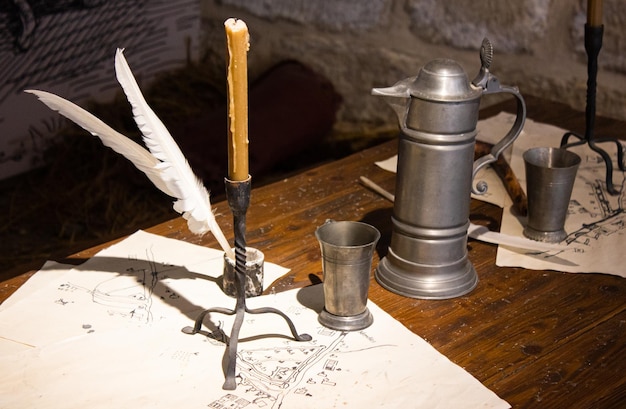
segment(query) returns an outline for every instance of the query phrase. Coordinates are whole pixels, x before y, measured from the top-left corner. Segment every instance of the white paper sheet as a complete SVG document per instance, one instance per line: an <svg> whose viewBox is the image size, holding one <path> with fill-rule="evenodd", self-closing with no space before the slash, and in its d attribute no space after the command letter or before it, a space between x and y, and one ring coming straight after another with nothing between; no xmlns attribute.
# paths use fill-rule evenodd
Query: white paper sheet
<svg viewBox="0 0 626 409"><path fill-rule="evenodd" d="M40 279L45 276L54 274L55 271L63 273L73 268L73 265L59 263L54 261L46 261L37 274L34 275L18 288L16 292L10 297L0 304L0 312L18 302L24 298L42 288L45 288L49 283L49 279Z"/></svg>
<svg viewBox="0 0 626 409"><path fill-rule="evenodd" d="M317 315L322 306L322 286L318 286L255 298L248 303L251 307L270 306L281 309L293 318L297 329L314 336L311 342L294 342L282 318L272 314L250 315L244 322L239 345L237 390L223 391L222 359L225 349L223 344L201 334L185 335L174 325L155 325L150 327L96 332L17 354L0 356L0 407L90 408L135 407L168 408L176 407L255 408L366 408L384 407L403 408L507 408L511 407L461 368L451 362L426 342L412 333L371 302L369 307L375 318L374 324L367 330L345 333L325 329L317 323ZM214 314L209 320L230 329L231 318ZM178 317L178 327L187 323L185 318Z"/></svg>
<svg viewBox="0 0 626 409"><path fill-rule="evenodd" d="M41 346L70 337L123 327L142 327L166 320L173 315L183 314L194 320L199 311L217 305L233 308L235 300L222 292L219 280L223 270L223 251L213 249L138 231L121 242L101 251L97 255L78 266L66 269L57 268L52 264L38 272L2 305L0 324L0 338L28 346ZM270 285L289 270L266 261L264 265L264 286ZM55 322L57 316L67 317Z"/></svg>
<svg viewBox="0 0 626 409"><path fill-rule="evenodd" d="M133 407L168 408L316 408L325 407L359 408L388 407L419 408L507 408L511 407L466 372L372 303L368 305L374 317L374 324L365 330L347 333L329 330L318 324L317 317L323 306L323 290L321 285L248 299L249 308L277 307L291 318L299 332L312 334L312 342L294 342L283 318L275 314L246 314L240 334L236 391L222 390L225 344L219 341L223 332L230 334L233 316L211 313L206 317L203 333L188 335L181 332L182 327L192 325L198 310L215 306L234 308L234 300L224 295L212 279L222 271L213 267L213 250L139 232L77 267L67 270L48 269L27 288L0 313L0 322L15 324L2 327L2 336L41 345L10 353L3 349L0 356L0 407L90 408Z"/></svg>

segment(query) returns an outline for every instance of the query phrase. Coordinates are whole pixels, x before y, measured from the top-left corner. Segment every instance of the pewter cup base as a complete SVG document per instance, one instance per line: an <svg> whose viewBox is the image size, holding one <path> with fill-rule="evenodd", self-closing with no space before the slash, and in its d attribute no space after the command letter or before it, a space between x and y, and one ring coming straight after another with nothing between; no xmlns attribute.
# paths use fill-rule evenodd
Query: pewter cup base
<svg viewBox="0 0 626 409"><path fill-rule="evenodd" d="M536 230L530 227L526 226L523 231L523 235L528 238L536 241L550 243L558 243L564 240L567 236L567 232L563 229L555 231L542 231Z"/></svg>
<svg viewBox="0 0 626 409"><path fill-rule="evenodd" d="M354 316L338 316L330 313L324 308L318 317L318 321L323 325L328 328L341 331L354 331L363 329L369 327L373 322L373 317L368 308L364 312Z"/></svg>

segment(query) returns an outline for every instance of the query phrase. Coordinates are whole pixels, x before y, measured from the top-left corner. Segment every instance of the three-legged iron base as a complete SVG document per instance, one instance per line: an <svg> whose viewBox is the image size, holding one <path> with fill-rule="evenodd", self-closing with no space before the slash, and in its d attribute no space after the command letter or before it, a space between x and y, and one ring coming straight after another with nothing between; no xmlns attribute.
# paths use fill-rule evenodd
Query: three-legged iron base
<svg viewBox="0 0 626 409"><path fill-rule="evenodd" d="M235 274L237 292L235 309L216 307L205 310L197 317L193 328L188 326L182 329L183 333L194 334L200 332L204 318L210 313L218 313L228 315L236 315L230 337L225 340L228 348L228 362L223 389L228 390L236 390L236 364L239 333L246 313L253 314L273 313L283 317L287 323L295 340L300 341L309 341L313 338L307 334L298 334L294 325L290 318L278 309L268 307L252 309L248 309L246 305L245 286L246 245L245 234L247 209L249 205L251 186L251 177L244 181L236 181L226 180L226 189L227 199L234 217L235 253Z"/></svg>

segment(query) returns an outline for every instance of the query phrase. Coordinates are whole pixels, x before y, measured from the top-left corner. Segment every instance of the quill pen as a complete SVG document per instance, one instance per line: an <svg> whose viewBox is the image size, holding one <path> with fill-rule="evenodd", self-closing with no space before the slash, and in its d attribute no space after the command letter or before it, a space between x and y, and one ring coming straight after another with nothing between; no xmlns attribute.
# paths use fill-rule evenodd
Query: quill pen
<svg viewBox="0 0 626 409"><path fill-rule="evenodd" d="M68 101L54 94L36 90L26 90L26 92L34 94L47 106L63 115L94 135L99 137L104 144L128 159L152 181L155 186L165 193L177 199L174 204L174 209L186 219L191 233L202 234L211 231L222 248L231 259L236 258L233 251L216 221L211 208L209 193L200 180L196 177L178 146L164 125L148 105L145 100L123 55L123 50L117 49L115 61L116 75L131 105L136 122L143 136L143 140L149 151L113 129L87 111Z"/></svg>

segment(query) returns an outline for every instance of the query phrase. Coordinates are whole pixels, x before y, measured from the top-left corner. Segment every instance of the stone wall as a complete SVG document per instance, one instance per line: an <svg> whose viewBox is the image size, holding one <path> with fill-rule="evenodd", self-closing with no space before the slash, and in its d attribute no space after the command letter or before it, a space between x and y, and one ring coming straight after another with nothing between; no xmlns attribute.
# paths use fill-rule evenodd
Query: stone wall
<svg viewBox="0 0 626 409"><path fill-rule="evenodd" d="M518 86L522 94L534 95L568 104L581 110L585 107L587 73L587 57L582 43L587 4L586 0L522 0L510 2L491 0L202 0L203 37L201 46L210 60L215 58L216 76L222 75L225 63L225 45L223 23L229 16L245 19L250 31L249 73L251 80L277 62L286 59L297 59L330 79L343 98L336 127L338 131L362 131L395 126L395 118L382 100L371 95L371 88L391 85L400 79L417 74L421 66L435 58L443 57L455 59L464 67L470 80L477 74L480 64L478 51L484 37L488 37L494 45L494 57L490 71L497 76L502 84ZM626 120L626 10L620 0L604 1L604 42L599 57L597 100L597 114ZM485 104L497 102L496 96L483 98Z"/></svg>

